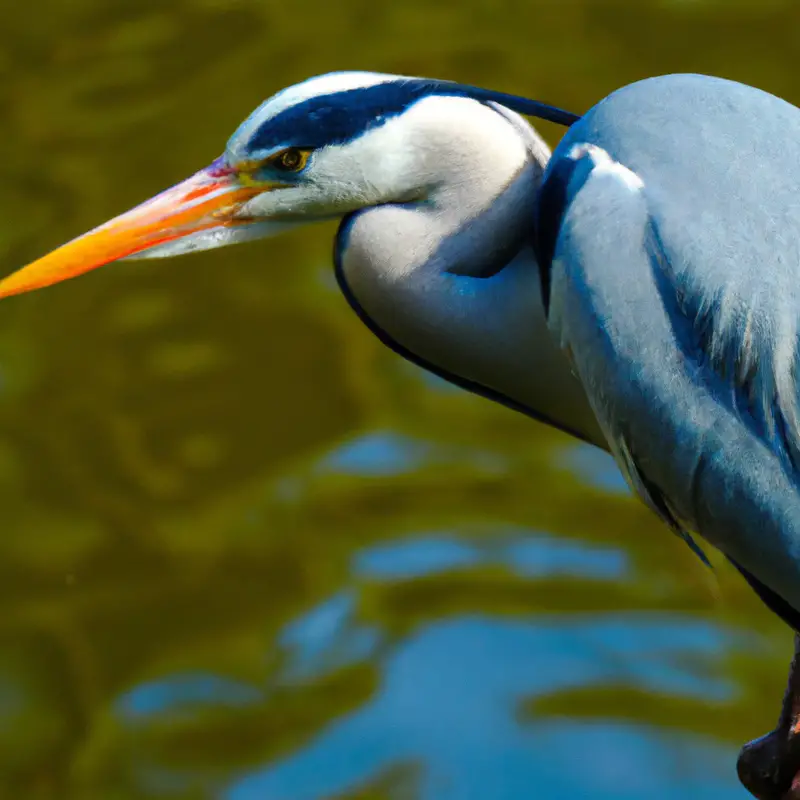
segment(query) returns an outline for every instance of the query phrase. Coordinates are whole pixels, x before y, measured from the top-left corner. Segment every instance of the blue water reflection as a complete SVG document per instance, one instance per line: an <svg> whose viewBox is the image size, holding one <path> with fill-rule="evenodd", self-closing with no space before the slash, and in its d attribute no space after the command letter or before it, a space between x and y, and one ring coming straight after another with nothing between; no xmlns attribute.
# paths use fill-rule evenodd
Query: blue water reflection
<svg viewBox="0 0 800 800"><path fill-rule="evenodd" d="M424 765L421 797L448 800L581 797L619 798L734 797L740 794L730 767L733 752L698 737L675 736L619 723L544 722L521 724L516 711L521 700L562 689L621 677L658 692L713 694L714 683L677 666L670 670L655 663L668 654L714 659L730 645L733 637L687 619L646 619L621 617L610 620L545 624L477 617L455 619L431 625L406 641L384 662L382 690L366 707L329 727L312 744L289 759L235 782L225 793L227 800L321 800L354 787L392 765L419 761Z"/></svg>
<svg viewBox="0 0 800 800"><path fill-rule="evenodd" d="M409 473L427 466L461 463L468 463L487 473L501 473L507 470L509 464L496 453L476 448L434 446L430 443L389 431L371 431L340 444L320 459L315 466L315 473L320 474L334 472L342 475L387 478Z"/></svg>
<svg viewBox="0 0 800 800"><path fill-rule="evenodd" d="M512 534L499 530L487 541L469 541L463 534L460 538L434 535L400 541L363 550L355 559L355 569L357 573L377 578L404 578L419 577L441 571L465 568L482 563L491 563L504 566L517 575L529 577L563 574L612 579L622 577L626 571L628 559L623 551L612 548L593 547L532 532L516 531Z"/></svg>
<svg viewBox="0 0 800 800"><path fill-rule="evenodd" d="M194 676L183 676L169 680L141 684L133 689L118 701L117 707L122 715L132 721L167 712L178 713L183 710L189 713L205 705L244 705L259 701L263 695L258 689L250 685L212 675L198 675Z"/></svg>
<svg viewBox="0 0 800 800"><path fill-rule="evenodd" d="M449 538L442 536L428 536L418 539L411 539L366 549L357 554L354 565L355 573L377 578L393 578L397 579L418 577L442 571L468 567L480 563L482 556L480 549L461 539Z"/></svg>
<svg viewBox="0 0 800 800"><path fill-rule="evenodd" d="M569 620L532 617L529 622L480 616L460 616L432 624L400 643L382 662L382 689L364 708L327 728L314 742L294 756L235 782L224 795L230 799L321 800L356 787L393 766L418 762L422 767L421 797L439 800L480 798L577 797L591 791L593 797L616 798L732 797L739 791L730 767L734 753L700 737L681 737L618 722L521 721L518 712L521 702L572 687L623 683L657 693L715 701L731 700L734 688L720 681L713 669L699 670L698 665L712 666L742 641L740 636L710 624L677 615L620 614ZM615 578L627 568L624 553L546 538L519 533L501 538L499 548L433 534L362 550L353 563L354 578L395 581L421 578L439 571L475 569L491 560L506 559L508 567L532 576L569 572ZM341 662L328 656L349 649L351 658L359 657L353 642L362 642L364 658L381 637L354 622L357 587L311 611L285 631L283 641L299 674Z"/></svg>
<svg viewBox="0 0 800 800"><path fill-rule="evenodd" d="M578 444L567 449L563 461L581 480L600 489L609 492L630 494L630 490L611 456L595 447L585 444Z"/></svg>
<svg viewBox="0 0 800 800"><path fill-rule="evenodd" d="M300 681L325 671L334 669L369 657L377 647L381 638L378 631L354 623L355 597L354 592L343 592L306 614L285 629L279 641L288 656L286 666L280 677L282 681Z"/></svg>
<svg viewBox="0 0 800 800"><path fill-rule="evenodd" d="M541 536L523 536L509 543L505 554L511 568L517 574L530 577L565 574L587 577L613 579L623 577L628 567L628 557L623 551L609 547L594 547L570 541Z"/></svg>
<svg viewBox="0 0 800 800"><path fill-rule="evenodd" d="M319 469L330 470L345 474L390 476L413 470L421 465L429 453L430 447L425 444L388 432L372 432L342 444L320 462Z"/></svg>

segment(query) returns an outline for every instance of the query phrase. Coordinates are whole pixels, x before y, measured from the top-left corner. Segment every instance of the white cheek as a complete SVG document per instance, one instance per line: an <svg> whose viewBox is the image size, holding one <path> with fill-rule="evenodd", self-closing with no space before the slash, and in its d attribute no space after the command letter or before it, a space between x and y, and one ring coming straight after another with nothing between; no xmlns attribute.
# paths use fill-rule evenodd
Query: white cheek
<svg viewBox="0 0 800 800"><path fill-rule="evenodd" d="M309 175L311 181L339 198L348 197L365 205L379 203L398 195L404 184L398 177L410 173L409 157L393 144L382 138L379 142L368 134L346 144L326 147L317 154Z"/></svg>
<svg viewBox="0 0 800 800"><path fill-rule="evenodd" d="M319 203L334 211L413 199L426 190L443 192L445 186L462 196L465 186L474 185L481 188L480 196L491 197L502 189L509 177L517 174L529 157L525 138L500 114L470 99L435 96L419 101L404 113L394 116L351 141L322 148L313 154L298 195L292 190L282 190L264 201L275 209L288 208L289 201L307 205Z"/></svg>

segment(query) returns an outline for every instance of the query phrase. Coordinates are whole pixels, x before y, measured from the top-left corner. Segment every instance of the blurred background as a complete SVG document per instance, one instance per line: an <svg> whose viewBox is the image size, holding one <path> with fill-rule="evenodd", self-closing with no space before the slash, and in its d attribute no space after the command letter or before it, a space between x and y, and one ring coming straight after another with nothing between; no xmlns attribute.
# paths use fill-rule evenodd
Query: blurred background
<svg viewBox="0 0 800 800"><path fill-rule="evenodd" d="M746 798L733 769L739 745L771 728L778 714L792 638L717 556L711 574L630 495L609 458L508 410L450 388L384 350L348 309L332 281L331 226L178 260L121 264L44 292L6 300L0 312L0 798L350 800L520 800L524 798ZM581 112L618 86L658 72L697 71L740 79L795 101L800 6L791 0L681 1L346 0L281 3L270 0L41 0L0 5L0 273L5 273L191 173L219 154L232 130L265 96L313 74L342 69L365 69L454 79L535 97ZM561 132L543 127L552 146Z"/></svg>

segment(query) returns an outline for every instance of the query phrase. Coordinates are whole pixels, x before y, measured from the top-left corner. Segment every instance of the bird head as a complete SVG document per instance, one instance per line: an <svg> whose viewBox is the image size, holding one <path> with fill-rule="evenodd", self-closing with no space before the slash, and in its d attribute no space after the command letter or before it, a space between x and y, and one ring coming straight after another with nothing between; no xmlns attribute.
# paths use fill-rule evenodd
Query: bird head
<svg viewBox="0 0 800 800"><path fill-rule="evenodd" d="M578 118L534 101L449 82L361 72L344 72L318 76L282 91L267 100L244 121L230 139L222 156L184 181L51 252L0 281L0 298L51 285L121 259L165 257L265 237L303 223L339 217L355 210L384 203L422 199L436 173L425 168L424 142L410 146L402 126L403 115L421 99L436 95L470 97L483 101L494 101L525 114L531 114L569 125Z"/></svg>

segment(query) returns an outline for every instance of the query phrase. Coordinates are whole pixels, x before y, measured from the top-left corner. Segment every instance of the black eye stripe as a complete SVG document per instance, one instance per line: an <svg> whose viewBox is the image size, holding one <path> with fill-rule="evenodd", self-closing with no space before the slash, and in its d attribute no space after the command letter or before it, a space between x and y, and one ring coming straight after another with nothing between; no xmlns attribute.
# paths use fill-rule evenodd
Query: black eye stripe
<svg viewBox="0 0 800 800"><path fill-rule="evenodd" d="M437 87L429 81L389 81L369 87L363 87L311 98L288 108L263 123L250 138L246 148L251 152L269 150L291 141L301 141L310 148L318 148L333 144L340 144L353 140L367 131L383 124L391 118L401 113L418 100L435 93Z"/></svg>

